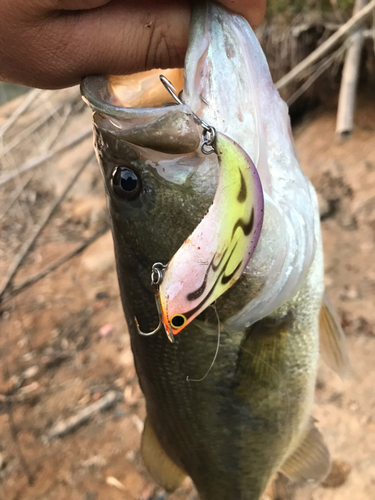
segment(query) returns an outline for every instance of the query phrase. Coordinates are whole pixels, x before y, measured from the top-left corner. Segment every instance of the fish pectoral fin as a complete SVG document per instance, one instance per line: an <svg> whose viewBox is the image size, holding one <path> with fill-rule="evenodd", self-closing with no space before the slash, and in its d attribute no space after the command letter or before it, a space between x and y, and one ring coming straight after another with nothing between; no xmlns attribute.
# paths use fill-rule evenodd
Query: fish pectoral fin
<svg viewBox="0 0 375 500"><path fill-rule="evenodd" d="M168 492L172 492L178 488L182 483L186 476L186 475L172 460L166 453L162 447L147 417L146 418L142 437L141 448L142 457L146 467L157 484Z"/></svg>
<svg viewBox="0 0 375 500"><path fill-rule="evenodd" d="M325 363L343 379L349 370L349 358L346 346L346 339L336 312L331 302L327 293L325 291L319 319L320 339L320 350Z"/></svg>
<svg viewBox="0 0 375 500"><path fill-rule="evenodd" d="M308 483L319 483L329 474L331 465L330 460L330 454L321 434L314 424L313 419L311 419L308 429L302 436L302 438L298 446L286 460L280 470L286 476L293 482L302 485Z"/></svg>

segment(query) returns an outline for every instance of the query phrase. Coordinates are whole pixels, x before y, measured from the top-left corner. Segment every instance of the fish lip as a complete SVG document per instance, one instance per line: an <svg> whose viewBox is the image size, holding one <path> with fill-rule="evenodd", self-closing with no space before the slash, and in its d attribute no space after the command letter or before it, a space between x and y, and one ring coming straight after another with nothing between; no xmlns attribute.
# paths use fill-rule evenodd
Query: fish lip
<svg viewBox="0 0 375 500"><path fill-rule="evenodd" d="M81 94L84 101L92 110L112 117L129 119L134 118L147 117L152 115L156 118L174 110L185 111L190 115L191 111L189 107L178 104L165 107L124 107L111 104L105 101L105 93L108 93L107 88L108 78L104 76L87 76L82 81L80 87Z"/></svg>

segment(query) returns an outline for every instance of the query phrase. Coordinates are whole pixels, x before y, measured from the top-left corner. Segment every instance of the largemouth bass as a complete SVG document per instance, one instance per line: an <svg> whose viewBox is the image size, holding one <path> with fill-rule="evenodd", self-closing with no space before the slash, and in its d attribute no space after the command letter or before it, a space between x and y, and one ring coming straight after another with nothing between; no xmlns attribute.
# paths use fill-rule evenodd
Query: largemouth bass
<svg viewBox="0 0 375 500"><path fill-rule="evenodd" d="M146 400L147 416L142 442L142 453L145 463L156 482L170 492L178 487L186 475L191 477L201 498L207 500L258 500L276 471L280 471L297 483L320 481L329 472L329 453L311 418L320 342L329 365L342 374L347 362L342 332L333 310L324 294L322 248L318 207L314 189L301 171L293 145L287 108L273 85L266 60L251 28L245 20L216 5L203 2L193 12L181 104L173 103L159 80L160 70L125 78L87 78L82 85L82 93L94 111L95 144L105 183L111 219L120 289L139 381ZM150 272L155 263L167 264L206 215L218 189L218 155L204 155L200 149L201 129L195 115L240 145L255 165L261 181L264 201L264 221L257 246L239 280L179 333L172 344L161 328L148 337L139 334L154 330L160 319L150 281ZM168 70L164 74L181 90L181 71ZM207 376L203 377L211 363L217 347L218 327L220 331L220 346L216 360Z"/></svg>

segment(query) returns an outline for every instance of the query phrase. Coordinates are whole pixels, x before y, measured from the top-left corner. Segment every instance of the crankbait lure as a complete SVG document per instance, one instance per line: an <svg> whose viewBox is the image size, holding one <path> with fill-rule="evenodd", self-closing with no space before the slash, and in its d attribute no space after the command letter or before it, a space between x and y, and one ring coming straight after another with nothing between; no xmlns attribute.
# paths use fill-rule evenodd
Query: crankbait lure
<svg viewBox="0 0 375 500"><path fill-rule="evenodd" d="M147 335L156 333L163 325L169 339L173 342L173 336L177 334L205 309L237 282L247 265L255 249L259 239L263 221L264 205L262 185L256 168L249 156L236 142L209 126L195 115L194 119L204 128L201 149L204 154L216 153L219 165L219 180L215 196L209 211L166 266L160 263L154 264L151 278L160 320L159 326ZM161 77L161 81L178 103L183 104L172 85L165 77ZM139 333L143 334L137 324Z"/></svg>

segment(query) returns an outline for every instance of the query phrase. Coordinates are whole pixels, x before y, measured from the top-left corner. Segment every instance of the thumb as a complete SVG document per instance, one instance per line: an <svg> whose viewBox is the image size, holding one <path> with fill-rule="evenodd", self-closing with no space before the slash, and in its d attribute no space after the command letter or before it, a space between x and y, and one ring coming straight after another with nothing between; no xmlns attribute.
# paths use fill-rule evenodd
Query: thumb
<svg viewBox="0 0 375 500"><path fill-rule="evenodd" d="M256 29L262 21L264 17L266 10L266 0L218 0L229 9L245 17L251 25L253 29Z"/></svg>

